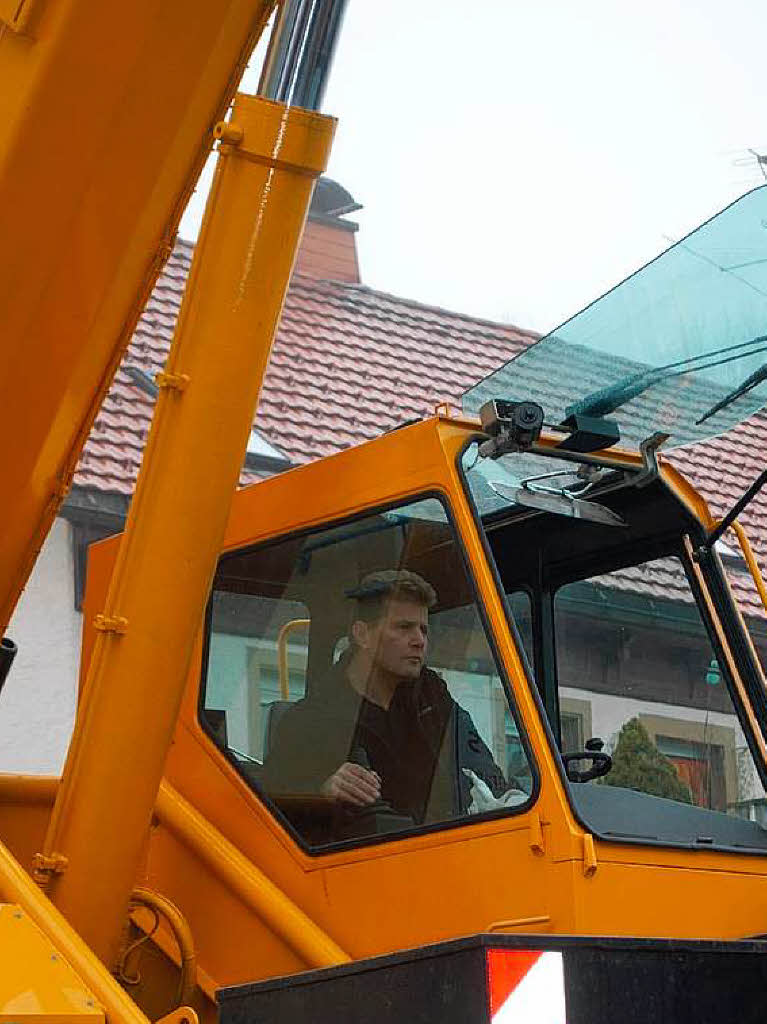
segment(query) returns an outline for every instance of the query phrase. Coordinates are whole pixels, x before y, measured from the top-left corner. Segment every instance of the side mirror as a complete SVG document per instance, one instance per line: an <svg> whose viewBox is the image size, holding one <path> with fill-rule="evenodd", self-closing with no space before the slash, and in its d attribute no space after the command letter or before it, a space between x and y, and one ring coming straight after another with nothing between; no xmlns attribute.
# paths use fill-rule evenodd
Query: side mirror
<svg viewBox="0 0 767 1024"><path fill-rule="evenodd" d="M602 752L605 743L599 738L595 737L586 741L584 751L573 752L561 755L567 777L571 782L582 783L607 775L612 767L612 759L610 755ZM590 768L577 768L579 762L591 762Z"/></svg>

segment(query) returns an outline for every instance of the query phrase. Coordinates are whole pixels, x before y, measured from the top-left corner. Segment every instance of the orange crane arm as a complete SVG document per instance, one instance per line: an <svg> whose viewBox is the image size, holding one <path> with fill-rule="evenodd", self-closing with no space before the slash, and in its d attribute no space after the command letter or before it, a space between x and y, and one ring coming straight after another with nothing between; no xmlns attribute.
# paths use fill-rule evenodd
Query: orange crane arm
<svg viewBox="0 0 767 1024"><path fill-rule="evenodd" d="M272 0L134 0L118 10L100 0L28 0L0 7L0 332L4 368L0 380L0 432L6 449L0 484L0 636L4 629L68 487L86 437L173 239L181 214L211 146L213 127L224 115L248 58L274 6Z"/></svg>

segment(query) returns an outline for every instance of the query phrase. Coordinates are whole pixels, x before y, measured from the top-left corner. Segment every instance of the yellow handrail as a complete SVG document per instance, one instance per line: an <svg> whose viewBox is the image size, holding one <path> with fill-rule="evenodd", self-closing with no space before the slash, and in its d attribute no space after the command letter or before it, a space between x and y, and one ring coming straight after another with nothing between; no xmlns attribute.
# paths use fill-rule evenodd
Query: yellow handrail
<svg viewBox="0 0 767 1024"><path fill-rule="evenodd" d="M765 610L767 613L767 588L757 561L750 544L747 533L741 524L736 521L730 524L730 528L734 531L738 540L742 553L753 578L762 603Z"/></svg>
<svg viewBox="0 0 767 1024"><path fill-rule="evenodd" d="M211 823L180 795L167 781L163 780L158 795L155 811L161 823L167 827L248 906L310 967L326 967L349 962L351 958L310 918Z"/></svg>
<svg viewBox="0 0 767 1024"><path fill-rule="evenodd" d="M287 647L287 639L290 633L299 628L304 628L310 626L310 619L294 619L284 624L279 631L277 642L278 654L278 666L281 698L289 701L289 681Z"/></svg>

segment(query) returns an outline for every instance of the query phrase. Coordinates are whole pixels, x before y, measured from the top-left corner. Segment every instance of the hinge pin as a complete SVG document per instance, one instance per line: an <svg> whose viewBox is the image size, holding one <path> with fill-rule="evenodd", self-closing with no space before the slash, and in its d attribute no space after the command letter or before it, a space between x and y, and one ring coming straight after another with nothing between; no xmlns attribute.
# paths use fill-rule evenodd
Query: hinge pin
<svg viewBox="0 0 767 1024"><path fill-rule="evenodd" d="M213 132L214 138L222 144L237 145L242 142L244 135L244 131L242 127L233 123L227 122L220 122L215 125Z"/></svg>

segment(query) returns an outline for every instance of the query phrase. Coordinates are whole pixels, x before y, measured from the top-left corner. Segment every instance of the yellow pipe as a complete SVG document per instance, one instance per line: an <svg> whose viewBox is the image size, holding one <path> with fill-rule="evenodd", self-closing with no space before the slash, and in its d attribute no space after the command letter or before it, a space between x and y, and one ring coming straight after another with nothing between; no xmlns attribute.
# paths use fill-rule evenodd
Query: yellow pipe
<svg viewBox="0 0 767 1024"><path fill-rule="evenodd" d="M167 782L163 780L158 796L156 811L159 820L186 846L277 935L311 968L327 967L349 962L351 958L310 918Z"/></svg>
<svg viewBox="0 0 767 1024"><path fill-rule="evenodd" d="M151 1024L147 1018L83 941L59 911L54 907L2 843L0 843L0 893L5 901L18 904L27 915L44 933L53 945L65 958L103 1007L110 1024Z"/></svg>
<svg viewBox="0 0 767 1024"><path fill-rule="evenodd" d="M0 804L21 804L30 806L43 805L53 806L60 783L59 777L47 776L30 776L10 774L0 774Z"/></svg>
<svg viewBox="0 0 767 1024"><path fill-rule="evenodd" d="M730 527L735 533L745 560L752 575L765 611L767 612L767 586L764 581L761 571L751 546L747 533L741 524L736 521L730 524Z"/></svg>
<svg viewBox="0 0 767 1024"><path fill-rule="evenodd" d="M299 628L304 628L310 625L310 619L294 619L284 624L279 631L277 640L278 654L278 665L281 696L283 700L289 700L289 675L287 645L287 640L290 633Z"/></svg>
<svg viewBox="0 0 767 1024"><path fill-rule="evenodd" d="M95 621L100 634L94 648L79 715L39 866L50 874L50 896L106 965L114 964L178 712L196 634L199 629L252 423L262 380L316 177L325 167L336 122L318 114L242 95L235 100L232 123L218 133L223 143L166 371L159 375L160 394L104 611Z"/></svg>
<svg viewBox="0 0 767 1024"><path fill-rule="evenodd" d="M180 959L180 979L177 1000L180 1007L189 1004L197 988L196 955L192 933L187 921L179 909L170 899L151 889L144 887L137 887L132 891L131 902L150 907L165 918L170 927L178 946Z"/></svg>

